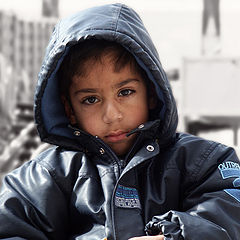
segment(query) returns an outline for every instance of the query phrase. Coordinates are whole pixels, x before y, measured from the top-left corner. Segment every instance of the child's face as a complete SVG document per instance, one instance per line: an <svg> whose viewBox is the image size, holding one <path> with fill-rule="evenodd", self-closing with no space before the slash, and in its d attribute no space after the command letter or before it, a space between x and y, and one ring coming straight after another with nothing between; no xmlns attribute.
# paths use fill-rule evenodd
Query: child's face
<svg viewBox="0 0 240 240"><path fill-rule="evenodd" d="M66 112L72 124L76 124L83 130L102 139L107 144L108 144L117 155L125 155L134 142L136 135L134 134L126 138L126 134L148 120L148 111L147 90L144 81L139 73L137 73L131 69L130 64L127 65L118 72L114 72L114 64L110 56L102 56L102 63L96 63L90 60L87 63L88 68L85 75L81 77L77 76L74 76L69 92L73 110L70 109L69 105L65 103Z"/></svg>

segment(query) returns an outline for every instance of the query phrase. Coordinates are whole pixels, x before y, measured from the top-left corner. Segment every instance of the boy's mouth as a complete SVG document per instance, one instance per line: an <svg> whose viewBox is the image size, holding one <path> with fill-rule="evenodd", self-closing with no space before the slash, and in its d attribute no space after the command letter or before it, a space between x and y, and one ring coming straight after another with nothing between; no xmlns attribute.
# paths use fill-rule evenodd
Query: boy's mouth
<svg viewBox="0 0 240 240"><path fill-rule="evenodd" d="M126 134L129 132L121 131L113 131L115 132L111 132L107 135L105 137L107 141L107 142L111 142L112 143L120 141L126 138Z"/></svg>

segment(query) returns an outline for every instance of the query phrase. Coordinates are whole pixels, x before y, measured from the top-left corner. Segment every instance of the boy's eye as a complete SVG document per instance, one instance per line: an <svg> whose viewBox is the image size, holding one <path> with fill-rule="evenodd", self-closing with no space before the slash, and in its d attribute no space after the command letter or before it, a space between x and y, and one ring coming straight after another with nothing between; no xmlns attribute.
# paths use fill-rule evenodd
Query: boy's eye
<svg viewBox="0 0 240 240"><path fill-rule="evenodd" d="M119 93L119 96L127 96L135 92L134 90L128 89L123 89L125 90L121 90Z"/></svg>
<svg viewBox="0 0 240 240"><path fill-rule="evenodd" d="M87 104L90 105L95 103L99 101L98 100L96 97L92 96L85 98L82 102L83 104Z"/></svg>

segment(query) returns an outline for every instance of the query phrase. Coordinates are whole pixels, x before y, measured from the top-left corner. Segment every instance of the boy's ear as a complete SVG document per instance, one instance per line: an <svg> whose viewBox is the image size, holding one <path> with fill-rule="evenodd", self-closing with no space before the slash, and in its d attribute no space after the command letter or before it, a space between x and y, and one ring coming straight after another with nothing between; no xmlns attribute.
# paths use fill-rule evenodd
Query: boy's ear
<svg viewBox="0 0 240 240"><path fill-rule="evenodd" d="M74 125L77 123L76 118L71 105L69 102L69 101L66 97L62 95L61 98L61 100L64 106L65 112L70 121L71 124Z"/></svg>

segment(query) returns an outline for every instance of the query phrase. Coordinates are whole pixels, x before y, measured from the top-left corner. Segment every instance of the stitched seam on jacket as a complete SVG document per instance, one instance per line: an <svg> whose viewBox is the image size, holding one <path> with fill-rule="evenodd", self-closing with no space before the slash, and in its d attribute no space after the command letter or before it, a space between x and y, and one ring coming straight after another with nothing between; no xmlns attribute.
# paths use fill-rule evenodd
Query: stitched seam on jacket
<svg viewBox="0 0 240 240"><path fill-rule="evenodd" d="M104 171L100 176L101 179L103 177L109 173L115 174L114 170L110 169L108 169Z"/></svg>
<svg viewBox="0 0 240 240"><path fill-rule="evenodd" d="M207 150L202 153L204 154L201 154L200 161L195 164L196 166L196 167L193 171L190 177L194 182L197 181L197 178L203 164L204 164L205 160L209 159L215 152L216 151L219 144L214 142L212 142L210 146L206 149Z"/></svg>
<svg viewBox="0 0 240 240"><path fill-rule="evenodd" d="M37 159L41 161L34 161L49 173L49 174L54 180L58 187L62 190L63 190L60 186L59 181L58 181L56 172L53 170L55 170L52 166L42 159L38 158Z"/></svg>
<svg viewBox="0 0 240 240"><path fill-rule="evenodd" d="M117 18L116 17L117 20L115 26L115 34L117 31L118 24L120 17L123 6L121 6L118 11Z"/></svg>
<svg viewBox="0 0 240 240"><path fill-rule="evenodd" d="M82 173L78 175L78 180L80 178L85 179L83 178L88 179L93 179L97 181L97 182L101 182L102 181L98 181L100 180L95 177L87 173Z"/></svg>

